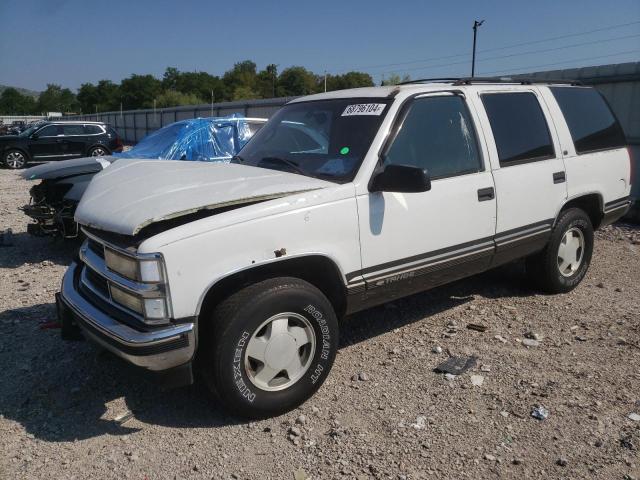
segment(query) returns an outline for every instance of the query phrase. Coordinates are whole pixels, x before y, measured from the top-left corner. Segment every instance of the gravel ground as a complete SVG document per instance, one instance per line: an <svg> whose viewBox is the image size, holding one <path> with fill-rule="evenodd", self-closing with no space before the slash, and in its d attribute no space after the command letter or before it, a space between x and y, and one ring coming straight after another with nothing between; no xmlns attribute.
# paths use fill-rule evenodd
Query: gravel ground
<svg viewBox="0 0 640 480"><path fill-rule="evenodd" d="M622 223L598 233L590 274L577 289L568 295L542 296L528 289L517 264L346 318L342 330L342 346L331 374L317 395L299 409L281 417L249 424L224 415L201 386L162 392L139 371L86 342L64 343L55 329L42 329L42 323L55 319L53 295L78 245L26 235L26 218L17 208L28 201L28 184L11 171L0 171L0 229L12 227L14 245L0 250L0 478L245 479L405 478L409 479L564 478L640 479L640 417L640 376L640 229ZM477 355L478 363L472 370L450 379L432 370L450 355ZM530 413L539 405L550 411L546 420L536 420ZM466 328L469 323L486 325L484 333Z"/></svg>

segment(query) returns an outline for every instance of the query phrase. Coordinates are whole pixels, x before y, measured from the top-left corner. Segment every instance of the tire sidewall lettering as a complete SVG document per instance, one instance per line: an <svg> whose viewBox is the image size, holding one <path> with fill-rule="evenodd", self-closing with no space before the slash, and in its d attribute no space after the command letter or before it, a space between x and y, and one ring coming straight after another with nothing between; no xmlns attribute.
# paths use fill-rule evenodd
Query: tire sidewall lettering
<svg viewBox="0 0 640 480"><path fill-rule="evenodd" d="M252 403L255 401L256 393L248 386L243 373L243 363L244 351L251 335L250 332L243 331L236 345L233 358L232 367L234 384L242 397Z"/></svg>

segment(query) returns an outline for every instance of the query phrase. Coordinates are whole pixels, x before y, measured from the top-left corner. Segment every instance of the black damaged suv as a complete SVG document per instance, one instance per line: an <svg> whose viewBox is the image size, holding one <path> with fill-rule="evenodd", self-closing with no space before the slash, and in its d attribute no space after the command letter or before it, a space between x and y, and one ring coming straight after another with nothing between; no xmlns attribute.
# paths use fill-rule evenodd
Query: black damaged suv
<svg viewBox="0 0 640 480"><path fill-rule="evenodd" d="M57 121L44 121L35 124L17 135L9 135L0 137L0 156L3 166L13 169L23 168L30 162L45 162L55 160L61 160L89 156L101 156L122 151L123 144L117 132L109 125L99 122Z"/></svg>

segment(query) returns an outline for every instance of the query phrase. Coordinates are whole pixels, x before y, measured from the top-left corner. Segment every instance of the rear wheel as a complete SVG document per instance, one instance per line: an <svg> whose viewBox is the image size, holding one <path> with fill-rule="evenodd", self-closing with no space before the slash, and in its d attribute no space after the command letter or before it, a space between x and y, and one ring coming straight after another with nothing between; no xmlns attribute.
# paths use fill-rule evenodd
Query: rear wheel
<svg viewBox="0 0 640 480"><path fill-rule="evenodd" d="M20 169L25 167L27 163L27 159L25 155L22 151L18 150L10 150L5 153L3 158L3 162L6 167L12 169Z"/></svg>
<svg viewBox="0 0 640 480"><path fill-rule="evenodd" d="M261 418L282 414L298 406L314 394L323 382L332 366L338 346L338 326L336 316L329 301L316 287L300 279L282 277L264 281L245 288L228 298L215 308L201 348L200 366L205 382L227 409L242 417Z"/></svg>
<svg viewBox="0 0 640 480"><path fill-rule="evenodd" d="M594 235L592 225L589 217L582 209L572 208L561 213L553 229L551 238L545 249L527 259L527 273L537 286L548 293L561 293L570 291L580 283L586 274L590 264L593 248Z"/></svg>
<svg viewBox="0 0 640 480"><path fill-rule="evenodd" d="M109 153L105 147L99 146L97 146L90 149L89 154L91 156L104 156L109 155Z"/></svg>

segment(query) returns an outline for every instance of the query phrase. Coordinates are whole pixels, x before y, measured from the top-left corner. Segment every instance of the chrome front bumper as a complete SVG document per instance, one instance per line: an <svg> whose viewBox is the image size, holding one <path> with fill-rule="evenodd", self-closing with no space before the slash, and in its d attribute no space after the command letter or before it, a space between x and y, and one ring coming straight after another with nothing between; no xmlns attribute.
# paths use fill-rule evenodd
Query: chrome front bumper
<svg viewBox="0 0 640 480"><path fill-rule="evenodd" d="M69 321L81 328L85 336L118 356L135 365L154 371L163 371L186 364L192 360L196 346L194 323L182 323L148 331L141 331L117 321L88 301L78 290L78 282L81 266L73 262L64 275L59 300L59 315L64 316L69 314L71 319L61 318L62 323Z"/></svg>

